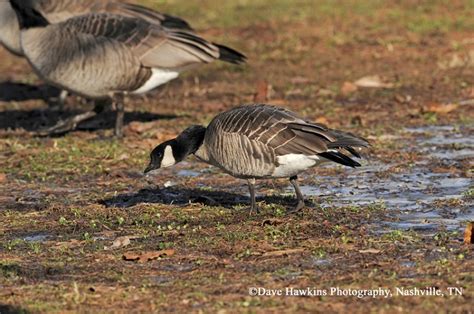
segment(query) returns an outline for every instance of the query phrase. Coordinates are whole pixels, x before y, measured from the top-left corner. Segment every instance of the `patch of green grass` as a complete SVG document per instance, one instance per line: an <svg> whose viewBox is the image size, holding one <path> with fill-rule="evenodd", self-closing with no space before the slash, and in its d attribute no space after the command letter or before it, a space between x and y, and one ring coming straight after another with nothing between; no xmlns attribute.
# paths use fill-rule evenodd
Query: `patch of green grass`
<svg viewBox="0 0 474 314"><path fill-rule="evenodd" d="M469 189L463 192L463 197L468 198L466 199L470 199L474 198L474 186L473 188L469 188Z"/></svg>
<svg viewBox="0 0 474 314"><path fill-rule="evenodd" d="M42 249L42 246L40 242L29 242L28 244L29 248L32 253L37 254L41 253Z"/></svg>
<svg viewBox="0 0 474 314"><path fill-rule="evenodd" d="M16 239L8 241L4 243L3 242L3 246L6 250L11 251L15 249L15 248L19 246L23 246L25 243L26 242L22 239Z"/></svg>
<svg viewBox="0 0 474 314"><path fill-rule="evenodd" d="M238 242L243 241L254 238L256 236L246 231L234 230L230 231L227 231L222 233L223 240L232 244Z"/></svg>
<svg viewBox="0 0 474 314"><path fill-rule="evenodd" d="M14 155L8 162L7 173L17 178L25 179L29 181L67 181L77 180L77 176L98 175L106 174L109 170L109 168L118 164L134 167L138 164L143 164L146 152L138 150L128 151L127 147L118 141L114 140L80 140L72 135L57 139L54 139L53 145L43 139L34 139L25 144L8 144L7 147ZM14 156L25 155L23 159L20 163ZM122 154L127 154L127 158L119 158Z"/></svg>
<svg viewBox="0 0 474 314"><path fill-rule="evenodd" d="M290 239L293 233L292 227L286 224L282 225L276 226L269 225L265 225L265 238L266 239L270 241L278 241L285 240Z"/></svg>
<svg viewBox="0 0 474 314"><path fill-rule="evenodd" d="M413 231L395 230L394 230L384 235L383 234L382 239L387 240L391 242L409 242L409 243L418 241L418 236Z"/></svg>
<svg viewBox="0 0 474 314"><path fill-rule="evenodd" d="M0 260L0 277L9 278L14 278L19 276L21 272L21 267L18 263L10 261L4 261Z"/></svg>
<svg viewBox="0 0 474 314"><path fill-rule="evenodd" d="M427 112L423 114L423 116L424 120L429 124L436 124L438 120L438 116L437 113L431 112Z"/></svg>
<svg viewBox="0 0 474 314"><path fill-rule="evenodd" d="M458 238L459 236L459 232L455 231L447 232L449 231L440 231L433 236L434 241L435 241L437 246L444 246L453 238Z"/></svg>
<svg viewBox="0 0 474 314"><path fill-rule="evenodd" d="M327 253L326 249L323 247L319 247L312 249L311 254L317 258L322 259L326 257Z"/></svg>

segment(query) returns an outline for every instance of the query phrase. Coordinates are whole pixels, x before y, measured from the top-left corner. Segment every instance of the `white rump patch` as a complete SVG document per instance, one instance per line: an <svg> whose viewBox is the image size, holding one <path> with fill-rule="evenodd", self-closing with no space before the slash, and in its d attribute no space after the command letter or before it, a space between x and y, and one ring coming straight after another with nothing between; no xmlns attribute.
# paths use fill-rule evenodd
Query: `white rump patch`
<svg viewBox="0 0 474 314"><path fill-rule="evenodd" d="M302 154L286 154L288 155L278 156L277 159L279 166L275 168L272 176L277 177L290 177L295 175L322 162L325 159L320 157L316 155L309 156Z"/></svg>
<svg viewBox="0 0 474 314"><path fill-rule="evenodd" d="M136 90L131 93L136 94L138 94L145 93L149 91L178 77L180 72L168 70L153 68L151 77L148 80L143 86Z"/></svg>
<svg viewBox="0 0 474 314"><path fill-rule="evenodd" d="M161 164L161 168L163 168L175 165L176 163L176 161L173 155L172 147L169 144L165 149L163 158Z"/></svg>

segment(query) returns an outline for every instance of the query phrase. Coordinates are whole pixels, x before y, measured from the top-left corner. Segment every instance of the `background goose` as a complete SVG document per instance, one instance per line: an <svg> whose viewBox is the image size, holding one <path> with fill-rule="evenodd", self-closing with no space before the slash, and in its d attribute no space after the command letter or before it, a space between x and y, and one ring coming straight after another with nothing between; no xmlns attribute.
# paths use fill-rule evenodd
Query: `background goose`
<svg viewBox="0 0 474 314"><path fill-rule="evenodd" d="M192 30L189 24L180 18L158 12L142 6L123 2L106 0L27 0L23 0L24 5L29 5L44 16L49 23L54 24L64 21L72 17L90 13L112 13L132 17L136 17L144 19L151 23L158 24L168 28ZM3 0L0 3L0 43L8 50L12 53L18 56L23 56L20 41L20 31L18 19L9 1Z"/></svg>
<svg viewBox="0 0 474 314"><path fill-rule="evenodd" d="M152 24L145 19L106 13L96 13L77 16L57 24L49 24L46 18L29 3L18 0L10 0L18 18L21 31L21 41L23 52L35 71L48 83L86 97L99 99L109 97L114 99L117 110L117 115L115 131L116 136L122 136L124 110L123 95L128 93L135 94L145 93L177 77L182 71L217 60L238 64L245 62L245 56L234 50L224 46L208 42L192 33L177 29L168 29L156 24ZM79 122L90 117L90 115L75 116L68 127L74 127Z"/></svg>
<svg viewBox="0 0 474 314"><path fill-rule="evenodd" d="M255 179L276 178L288 177L295 190L298 202L295 210L300 210L304 205L304 199L297 182L297 176L300 172L326 161L331 161L351 167L361 166L348 155L360 158L356 148L368 147L368 142L364 139L349 133L330 129L321 124L317 124L304 120L291 111L272 106L260 104L240 106L218 115L211 121L207 128L203 126L192 126L185 130L176 138L165 142L156 147L150 155L151 161L144 173L158 168L171 166L181 161L191 154L196 155L199 159L218 167L227 173L238 178L247 179L251 197L251 211L256 209L255 200Z"/></svg>
<svg viewBox="0 0 474 314"><path fill-rule="evenodd" d="M29 2L32 7L39 12L52 24L58 23L66 20L72 17L90 13L95 13L106 12L145 19L149 22L171 28L188 30L192 30L189 24L180 18L158 12L142 6L118 1L99 0L25 0L24 3ZM9 1L3 0L0 3L0 44L13 54L19 56L23 56L20 40L20 31L18 19ZM59 99L59 104L62 106L67 96L67 91L63 90ZM90 116L91 112L85 115Z"/></svg>

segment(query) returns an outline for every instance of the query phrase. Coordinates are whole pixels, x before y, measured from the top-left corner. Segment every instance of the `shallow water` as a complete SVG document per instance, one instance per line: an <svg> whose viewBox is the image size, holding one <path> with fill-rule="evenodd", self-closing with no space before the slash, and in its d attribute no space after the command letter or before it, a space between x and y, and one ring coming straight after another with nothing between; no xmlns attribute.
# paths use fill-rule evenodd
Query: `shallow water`
<svg viewBox="0 0 474 314"><path fill-rule="evenodd" d="M462 229L463 221L474 221L474 202L472 198L468 199L465 194L469 189L474 187L473 179L462 175L449 173L434 173L428 168L433 163L455 168L464 160L472 161L474 154L474 128L463 127L457 128L450 126L431 126L405 129L405 132L415 136L415 140L408 143L405 149L408 152L415 150L425 156L423 160L406 169L404 173L393 173L383 176L376 175L393 165L384 165L377 162L372 162L357 169L346 169L344 175L339 177L319 177L317 186L302 186L302 191L307 195L319 197L322 207L341 206L360 206L377 203L382 203L391 212L394 221L381 222L380 226L384 229L410 229L431 232L435 231L442 226L449 230ZM288 187L288 192L292 192L292 188Z"/></svg>
<svg viewBox="0 0 474 314"><path fill-rule="evenodd" d="M51 235L42 233L37 233L39 234L33 234L26 236L25 235L22 239L26 242L43 242L47 240L47 239L51 237Z"/></svg>

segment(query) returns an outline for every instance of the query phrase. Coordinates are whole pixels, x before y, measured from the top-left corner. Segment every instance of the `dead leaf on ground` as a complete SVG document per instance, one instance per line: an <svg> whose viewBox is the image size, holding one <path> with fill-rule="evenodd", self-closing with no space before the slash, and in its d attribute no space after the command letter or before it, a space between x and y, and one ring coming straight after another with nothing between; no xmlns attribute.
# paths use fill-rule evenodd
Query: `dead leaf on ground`
<svg viewBox="0 0 474 314"><path fill-rule="evenodd" d="M328 122L327 118L323 117L320 117L316 119L315 122L316 123L320 124L327 125L329 124L329 120Z"/></svg>
<svg viewBox="0 0 474 314"><path fill-rule="evenodd" d="M466 88L462 91L462 93L463 97L472 98L474 98L474 86Z"/></svg>
<svg viewBox="0 0 474 314"><path fill-rule="evenodd" d="M136 133L141 134L156 127L157 126L157 122L156 121L148 122L140 122L134 121L130 123L129 123L127 127L128 131Z"/></svg>
<svg viewBox="0 0 474 314"><path fill-rule="evenodd" d="M142 252L144 253L127 252L123 254L123 259L127 261L136 261L140 263L144 263L148 261L154 260L159 258L167 256L171 256L175 254L175 250L171 249L167 249L167 250L154 251Z"/></svg>
<svg viewBox="0 0 474 314"><path fill-rule="evenodd" d="M354 82L354 85L358 87L367 88L392 88L395 86L391 83L387 83L383 81L381 77L377 75L372 75L374 76L366 76L361 78Z"/></svg>
<svg viewBox="0 0 474 314"><path fill-rule="evenodd" d="M437 64L440 69L444 70L463 67L470 67L474 66L474 50L471 50L465 53L455 53L445 59L438 62Z"/></svg>
<svg viewBox="0 0 474 314"><path fill-rule="evenodd" d="M474 242L474 222L469 222L466 227L464 235L464 243L467 244L473 244Z"/></svg>
<svg viewBox="0 0 474 314"><path fill-rule="evenodd" d="M55 243L55 247L60 248L60 247L73 248L78 247L86 243L82 240L72 239L71 240L64 242L59 242Z"/></svg>
<svg viewBox="0 0 474 314"><path fill-rule="evenodd" d="M427 112L431 112L441 114L446 114L457 109L460 106L457 104L452 103L446 104L435 103L431 103L424 107L424 111Z"/></svg>
<svg viewBox="0 0 474 314"><path fill-rule="evenodd" d="M304 252L306 250L303 248L299 248L295 249L292 249L282 250L267 252L262 255L264 257L279 257L293 254L300 253Z"/></svg>
<svg viewBox="0 0 474 314"><path fill-rule="evenodd" d="M104 247L104 250L111 250L116 249L127 246L131 243L130 239L136 239L140 237L136 236L119 236L121 237L117 237L113 242L112 245L108 247Z"/></svg>
<svg viewBox="0 0 474 314"><path fill-rule="evenodd" d="M358 115L351 118L351 124L357 126L364 126L365 124L363 119L362 116Z"/></svg>
<svg viewBox="0 0 474 314"><path fill-rule="evenodd" d="M274 99L267 101L268 104L278 106L285 106L288 102L287 100L283 99Z"/></svg>
<svg viewBox="0 0 474 314"><path fill-rule="evenodd" d="M375 249L367 249L365 250L359 250L359 254L360 253L366 254L364 253L371 254L376 254L381 253L381 250Z"/></svg>
<svg viewBox="0 0 474 314"><path fill-rule="evenodd" d="M7 181L7 177L5 173L0 173L0 183L6 182Z"/></svg>
<svg viewBox="0 0 474 314"><path fill-rule="evenodd" d="M346 96L358 90L358 86L351 82L344 82L343 86L341 88L341 94L345 96Z"/></svg>
<svg viewBox="0 0 474 314"><path fill-rule="evenodd" d="M410 103L412 100L412 96L410 95L404 95L396 94L394 97L397 102L400 103Z"/></svg>
<svg viewBox="0 0 474 314"><path fill-rule="evenodd" d="M290 79L290 81L291 83L296 85L299 84L306 84L311 83L311 80L308 78L300 76L297 76Z"/></svg>
<svg viewBox="0 0 474 314"><path fill-rule="evenodd" d="M326 89L319 89L317 95L319 96L326 97L330 97L335 95L335 94L332 90Z"/></svg>
<svg viewBox="0 0 474 314"><path fill-rule="evenodd" d="M257 84L257 89L255 94L254 95L254 102L259 103L263 103L267 101L268 101L270 94L269 96L272 87L271 86L267 81L263 80L264 81L259 81Z"/></svg>

